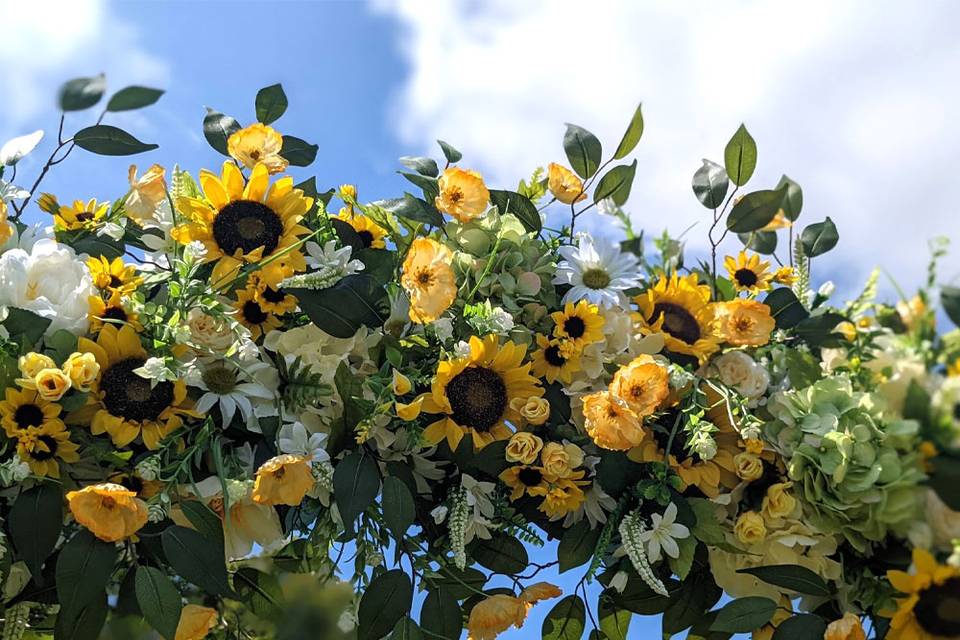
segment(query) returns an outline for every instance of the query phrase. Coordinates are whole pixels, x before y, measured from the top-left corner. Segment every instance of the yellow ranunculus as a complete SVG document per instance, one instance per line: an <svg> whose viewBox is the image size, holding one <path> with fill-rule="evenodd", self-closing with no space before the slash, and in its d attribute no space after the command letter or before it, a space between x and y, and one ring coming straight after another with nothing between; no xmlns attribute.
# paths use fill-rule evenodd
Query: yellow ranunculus
<svg viewBox="0 0 960 640"><path fill-rule="evenodd" d="M824 640L866 640L866 635L859 617L853 613L847 612L842 618L834 621L829 624L824 635Z"/></svg>
<svg viewBox="0 0 960 640"><path fill-rule="evenodd" d="M666 368L662 366L652 357L648 355L640 355L627 365L619 369L615 374L609 388L610 393L622 400L641 418L651 415L659 408L669 395L669 375Z"/></svg>
<svg viewBox="0 0 960 640"><path fill-rule="evenodd" d="M582 465L584 456L583 452L577 445L570 443L563 443L552 442L545 444L541 453L542 465L546 472L559 478L566 478L572 475L575 469Z"/></svg>
<svg viewBox="0 0 960 640"><path fill-rule="evenodd" d="M505 460L512 462L519 462L525 465L530 465L534 463L543 447L543 443L542 439L535 435L525 432L519 432L511 436L505 451Z"/></svg>
<svg viewBox="0 0 960 640"><path fill-rule="evenodd" d="M764 448L762 440L755 438L749 438L744 441L744 448L746 452L759 456L763 452Z"/></svg>
<svg viewBox="0 0 960 640"><path fill-rule="evenodd" d="M475 605L471 611L467 625L468 635L467 640L493 640L512 625L518 628L522 627L527 615L528 607L526 603L515 597L504 594L497 594L488 597Z"/></svg>
<svg viewBox="0 0 960 640"><path fill-rule="evenodd" d="M250 170L258 164L263 164L271 175L282 172L288 167L288 161L280 155L283 144L282 135L272 128L261 123L256 123L231 134L227 143L229 155Z"/></svg>
<svg viewBox="0 0 960 640"><path fill-rule="evenodd" d="M771 315L769 306L754 300L742 299L735 299L730 301L716 304L716 322L719 336L727 343L737 346L761 346L767 344L770 334L775 327L775 321Z"/></svg>
<svg viewBox="0 0 960 640"><path fill-rule="evenodd" d="M73 352L64 363L62 368L63 372L69 376L73 387L79 391L84 392L90 391L97 380L100 373L100 366L94 354L89 352L82 353L78 352Z"/></svg>
<svg viewBox="0 0 960 640"><path fill-rule="evenodd" d="M550 404L548 400L544 398L532 396L526 399L516 398L511 402L512 408L516 409L526 422L535 426L539 426L545 423L550 415Z"/></svg>
<svg viewBox="0 0 960 640"><path fill-rule="evenodd" d="M167 186L165 180L165 170L160 164L154 164L138 179L136 175L137 171L136 165L130 165L128 172L130 191L124 203L124 214L142 227L148 223L156 221L157 217L156 213L158 208L167 198Z"/></svg>
<svg viewBox="0 0 960 640"><path fill-rule="evenodd" d="M743 452L734 456L735 470L738 477L743 480L750 482L759 479L763 474L763 462L757 455L747 452Z"/></svg>
<svg viewBox="0 0 960 640"><path fill-rule="evenodd" d="M33 379L41 370L56 367L56 363L50 357L40 353L34 352L30 352L19 358L18 365L21 374L24 378Z"/></svg>
<svg viewBox="0 0 960 640"><path fill-rule="evenodd" d="M489 198L489 192L478 172L465 170L458 167L448 167L437 182L441 193L435 198L435 206L440 210L452 216L462 223L466 223L482 214L486 209Z"/></svg>
<svg viewBox="0 0 960 640"><path fill-rule="evenodd" d="M300 504L306 494L313 486L315 481L311 469L311 455L301 455L283 454L266 461L257 471L252 497L253 501L259 504L296 506Z"/></svg>
<svg viewBox="0 0 960 640"><path fill-rule="evenodd" d="M409 379L403 374L397 370L395 368L392 373L392 390L395 395L400 396L409 393L412 389L412 385Z"/></svg>
<svg viewBox="0 0 960 640"><path fill-rule="evenodd" d="M41 398L47 401L54 402L59 400L70 390L72 383L71 378L59 368L46 368L38 372L34 378L34 386Z"/></svg>
<svg viewBox="0 0 960 640"><path fill-rule="evenodd" d="M583 183L577 175L562 165L551 162L548 166L548 188L557 200L562 203L567 204L578 202L586 198L583 187Z"/></svg>
<svg viewBox="0 0 960 640"><path fill-rule="evenodd" d="M774 519L785 518L794 512L797 503L795 498L787 491L792 483L777 483L768 487L766 494L762 502L761 512L766 518Z"/></svg>
<svg viewBox="0 0 960 640"><path fill-rule="evenodd" d="M218 613L216 609L193 604L187 604L182 608L179 622L176 631L175 640L202 640L217 623Z"/></svg>
<svg viewBox="0 0 960 640"><path fill-rule="evenodd" d="M146 524L148 517L146 504L123 486L111 483L103 483L88 486L80 490L68 492L66 496L70 510L76 520L98 538L106 542L116 542L130 537Z"/></svg>
<svg viewBox="0 0 960 640"><path fill-rule="evenodd" d="M645 435L641 420L625 402L606 391L600 391L583 397L583 413L585 420L585 429L596 445L608 450L624 451L639 446L643 442Z"/></svg>
<svg viewBox="0 0 960 640"><path fill-rule="evenodd" d="M762 516L751 510L740 515L735 524L734 529L734 533L741 542L745 544L755 544L761 542L765 539L767 531Z"/></svg>
<svg viewBox="0 0 960 640"><path fill-rule="evenodd" d="M409 318L415 323L426 324L434 321L451 305L456 297L457 290L456 277L451 265L453 256L448 248L429 238L417 238L412 244L404 261L401 284L410 298Z"/></svg>
<svg viewBox="0 0 960 640"><path fill-rule="evenodd" d="M411 421L416 419L420 415L425 396L419 396L416 399L409 403L395 402L395 411L400 418L406 421Z"/></svg>

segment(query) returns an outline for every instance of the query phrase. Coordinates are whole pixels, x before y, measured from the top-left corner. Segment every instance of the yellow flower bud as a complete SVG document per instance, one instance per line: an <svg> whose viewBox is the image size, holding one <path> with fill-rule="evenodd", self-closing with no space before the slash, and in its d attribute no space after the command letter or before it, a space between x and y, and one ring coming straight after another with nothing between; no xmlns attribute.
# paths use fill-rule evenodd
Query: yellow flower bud
<svg viewBox="0 0 960 640"><path fill-rule="evenodd" d="M761 512L766 517L770 519L775 519L784 518L790 515L794 510L796 506L796 500L788 491L791 483L778 483L770 486L762 502Z"/></svg>
<svg viewBox="0 0 960 640"><path fill-rule="evenodd" d="M550 406L549 401L544 398L531 396L525 400L521 398L515 398L511 403L511 407L516 411L530 424L537 426L544 424L550 416Z"/></svg>
<svg viewBox="0 0 960 640"><path fill-rule="evenodd" d="M42 193L38 199L37 204L40 209L48 213L53 214L58 213L60 206L56 196L50 193Z"/></svg>
<svg viewBox="0 0 960 640"><path fill-rule="evenodd" d="M355 185L349 184L340 185L339 190L340 198L346 200L347 198L351 199L356 200L357 196L357 189Z"/></svg>
<svg viewBox="0 0 960 640"><path fill-rule="evenodd" d="M744 443L744 447L745 451L751 454L759 456L763 452L764 446L762 441L756 438L748 438Z"/></svg>
<svg viewBox="0 0 960 640"><path fill-rule="evenodd" d="M749 482L759 479L763 474L763 462L757 455L747 452L742 452L734 457L736 475L741 479Z"/></svg>
<svg viewBox="0 0 960 640"><path fill-rule="evenodd" d="M824 640L866 640L866 635L859 617L847 611L841 619L831 622L828 626L824 636Z"/></svg>
<svg viewBox="0 0 960 640"><path fill-rule="evenodd" d="M71 378L60 369L56 368L47 368L38 372L34 378L34 384L40 397L45 401L55 402L61 399L71 387Z"/></svg>
<svg viewBox="0 0 960 640"><path fill-rule="evenodd" d="M56 368L56 364L51 357L35 352L30 352L25 355L20 357L18 361L19 369L23 377L33 379L42 369Z"/></svg>
<svg viewBox="0 0 960 640"><path fill-rule="evenodd" d="M395 395L400 396L410 392L412 388L412 384L409 379L405 375L394 369L392 373L392 390Z"/></svg>
<svg viewBox="0 0 960 640"><path fill-rule="evenodd" d="M739 516L734 527L734 532L740 542L750 545L759 543L765 540L767 532L762 516L756 512L748 511Z"/></svg>
<svg viewBox="0 0 960 640"><path fill-rule="evenodd" d="M505 453L505 459L510 462L519 462L525 465L530 465L534 463L543 447L543 442L541 438L530 433L524 432L518 432L511 437L508 443Z"/></svg>
<svg viewBox="0 0 960 640"><path fill-rule="evenodd" d="M410 403L395 402L395 409L398 417L406 421L411 421L416 419L420 414L422 406L424 400L424 396L420 396Z"/></svg>
<svg viewBox="0 0 960 640"><path fill-rule="evenodd" d="M63 364L62 370L70 379L73 387L79 391L84 392L90 391L93 385L96 381L100 372L100 366L93 353L85 353L73 352Z"/></svg>

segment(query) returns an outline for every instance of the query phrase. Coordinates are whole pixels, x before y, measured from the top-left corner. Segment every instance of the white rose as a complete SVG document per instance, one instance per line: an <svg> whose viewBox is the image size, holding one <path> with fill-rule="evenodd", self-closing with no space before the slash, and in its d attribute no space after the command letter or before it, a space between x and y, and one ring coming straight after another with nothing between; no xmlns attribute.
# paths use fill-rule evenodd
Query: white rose
<svg viewBox="0 0 960 640"><path fill-rule="evenodd" d="M736 386L739 392L747 398L752 399L758 398L765 393L769 385L770 379L767 370L762 366L754 364L750 369L747 377Z"/></svg>
<svg viewBox="0 0 960 640"><path fill-rule="evenodd" d="M192 340L196 345L216 353L226 353L237 338L230 326L229 322L222 318L218 318L205 313L199 309L190 309L188 316L187 323Z"/></svg>
<svg viewBox="0 0 960 640"><path fill-rule="evenodd" d="M755 365L754 361L749 355L742 351L731 351L720 356L713 362L723 383L729 386L736 386L748 379L751 375Z"/></svg>
<svg viewBox="0 0 960 640"><path fill-rule="evenodd" d="M41 239L34 244L29 253L22 249L13 249L0 256L0 307L18 307L52 320L46 331L47 336L64 328L75 334L83 334L88 330L89 297L95 294L92 279L85 261L79 258L72 248L49 239Z"/></svg>

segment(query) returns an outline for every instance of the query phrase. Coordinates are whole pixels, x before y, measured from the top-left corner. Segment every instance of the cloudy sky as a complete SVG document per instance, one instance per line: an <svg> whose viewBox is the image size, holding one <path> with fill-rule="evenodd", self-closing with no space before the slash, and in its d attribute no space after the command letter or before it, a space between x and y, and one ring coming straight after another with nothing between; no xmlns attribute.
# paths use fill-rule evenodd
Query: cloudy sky
<svg viewBox="0 0 960 640"><path fill-rule="evenodd" d="M703 157L721 160L724 143L743 121L759 144L759 164L751 188L770 188L785 172L805 188L804 224L832 217L842 233L839 248L813 266L816 279L834 278L849 291L878 263L907 288L923 278L929 238L942 234L960 244L956 192L960 123L956 115L960 86L960 41L955 34L960 12L956 2L928 0L920 4L877 0L778 2L676 2L516 0L477 2L384 1L372 3L220 2L111 3L103 1L0 2L0 53L7 89L0 103L0 139L56 125L53 97L62 79L105 71L112 89L135 83L169 90L156 107L108 120L161 148L134 160L142 165L178 163L194 171L223 161L200 136L204 104L251 122L256 89L280 81L285 85L292 106L276 127L320 145L318 162L300 177L316 174L320 185L358 182L362 199L395 196L406 188L394 160L401 155L437 152L433 140L446 139L464 151L465 163L482 171L490 183L510 187L540 164L563 159L561 140L565 121L588 127L612 150L637 102L643 102L647 129L637 151L637 178L628 207L637 224L653 236L666 227L677 233L697 222L687 237L691 248L703 248L706 215L689 190L690 177ZM63 199L114 199L124 192L127 160L85 156L79 152L53 172L43 186ZM52 144L49 137L20 172L32 178ZM960 246L942 267L944 281L960 276ZM90 124L91 113L69 116L68 131Z"/></svg>

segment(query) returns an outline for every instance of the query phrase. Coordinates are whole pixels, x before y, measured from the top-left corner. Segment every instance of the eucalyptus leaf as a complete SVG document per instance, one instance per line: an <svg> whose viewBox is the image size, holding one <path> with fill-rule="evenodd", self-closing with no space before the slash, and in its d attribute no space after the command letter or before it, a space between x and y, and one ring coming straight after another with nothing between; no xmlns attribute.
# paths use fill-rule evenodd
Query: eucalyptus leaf
<svg viewBox="0 0 960 640"><path fill-rule="evenodd" d="M771 620L777 609L777 602L765 597L750 596L736 599L728 603L717 612L717 616L710 630L733 633L748 633L761 627Z"/></svg>
<svg viewBox="0 0 960 640"><path fill-rule="evenodd" d="M516 217L528 232L538 233L541 229L542 223L539 211L530 199L516 192L504 190L490 190L490 199L492 204L497 207L501 214L508 213Z"/></svg>
<svg viewBox="0 0 960 640"><path fill-rule="evenodd" d="M450 144L442 140L436 140L441 149L448 163L458 163L462 158L462 154Z"/></svg>
<svg viewBox="0 0 960 640"><path fill-rule="evenodd" d="M285 112L288 106L288 99L280 83L261 88L258 92L255 99L255 108L257 120L262 123L268 125L280 118Z"/></svg>
<svg viewBox="0 0 960 640"><path fill-rule="evenodd" d="M742 123L726 146L724 154L725 167L730 180L736 185L741 186L747 183L755 170L757 162L757 147L755 141Z"/></svg>
<svg viewBox="0 0 960 640"><path fill-rule="evenodd" d="M182 606L180 594L167 575L158 569L146 566L141 566L136 569L135 580L135 589L138 606L143 616L149 624L168 640L174 640L181 613Z"/></svg>
<svg viewBox="0 0 960 640"><path fill-rule="evenodd" d="M122 89L113 95L108 102L107 107L107 111L116 112L139 109L156 103L165 92L162 90L139 86L129 86Z"/></svg>
<svg viewBox="0 0 960 640"><path fill-rule="evenodd" d="M370 455L366 455L363 451L353 451L336 466L333 478L334 497L342 520L351 531L357 517L372 504L380 490L380 477L376 461Z"/></svg>
<svg viewBox="0 0 960 640"><path fill-rule="evenodd" d="M73 140L78 147L96 154L110 156L122 156L133 155L157 149L160 145L144 143L125 131L114 126L101 124L84 128L76 133Z"/></svg>
<svg viewBox="0 0 960 640"><path fill-rule="evenodd" d="M580 640L585 628L586 610L585 603L578 595L570 595L559 601L547 615L542 625L541 634L542 640Z"/></svg>
<svg viewBox="0 0 960 640"><path fill-rule="evenodd" d="M567 124L567 129L563 141L564 150L572 168L577 175L584 179L590 178L597 170L601 162L602 148L600 141L595 135L583 128L572 124Z"/></svg>
<svg viewBox="0 0 960 640"><path fill-rule="evenodd" d="M762 190L749 193L735 204L728 215L727 222L728 229L737 233L746 233L760 230L773 220L780 207L783 196L783 191L773 190Z"/></svg>
<svg viewBox="0 0 960 640"><path fill-rule="evenodd" d="M429 591L424 601L420 615L420 626L431 637L442 638L446 640L459 640L462 629L462 619L463 615L458 600L444 589L441 588Z"/></svg>

